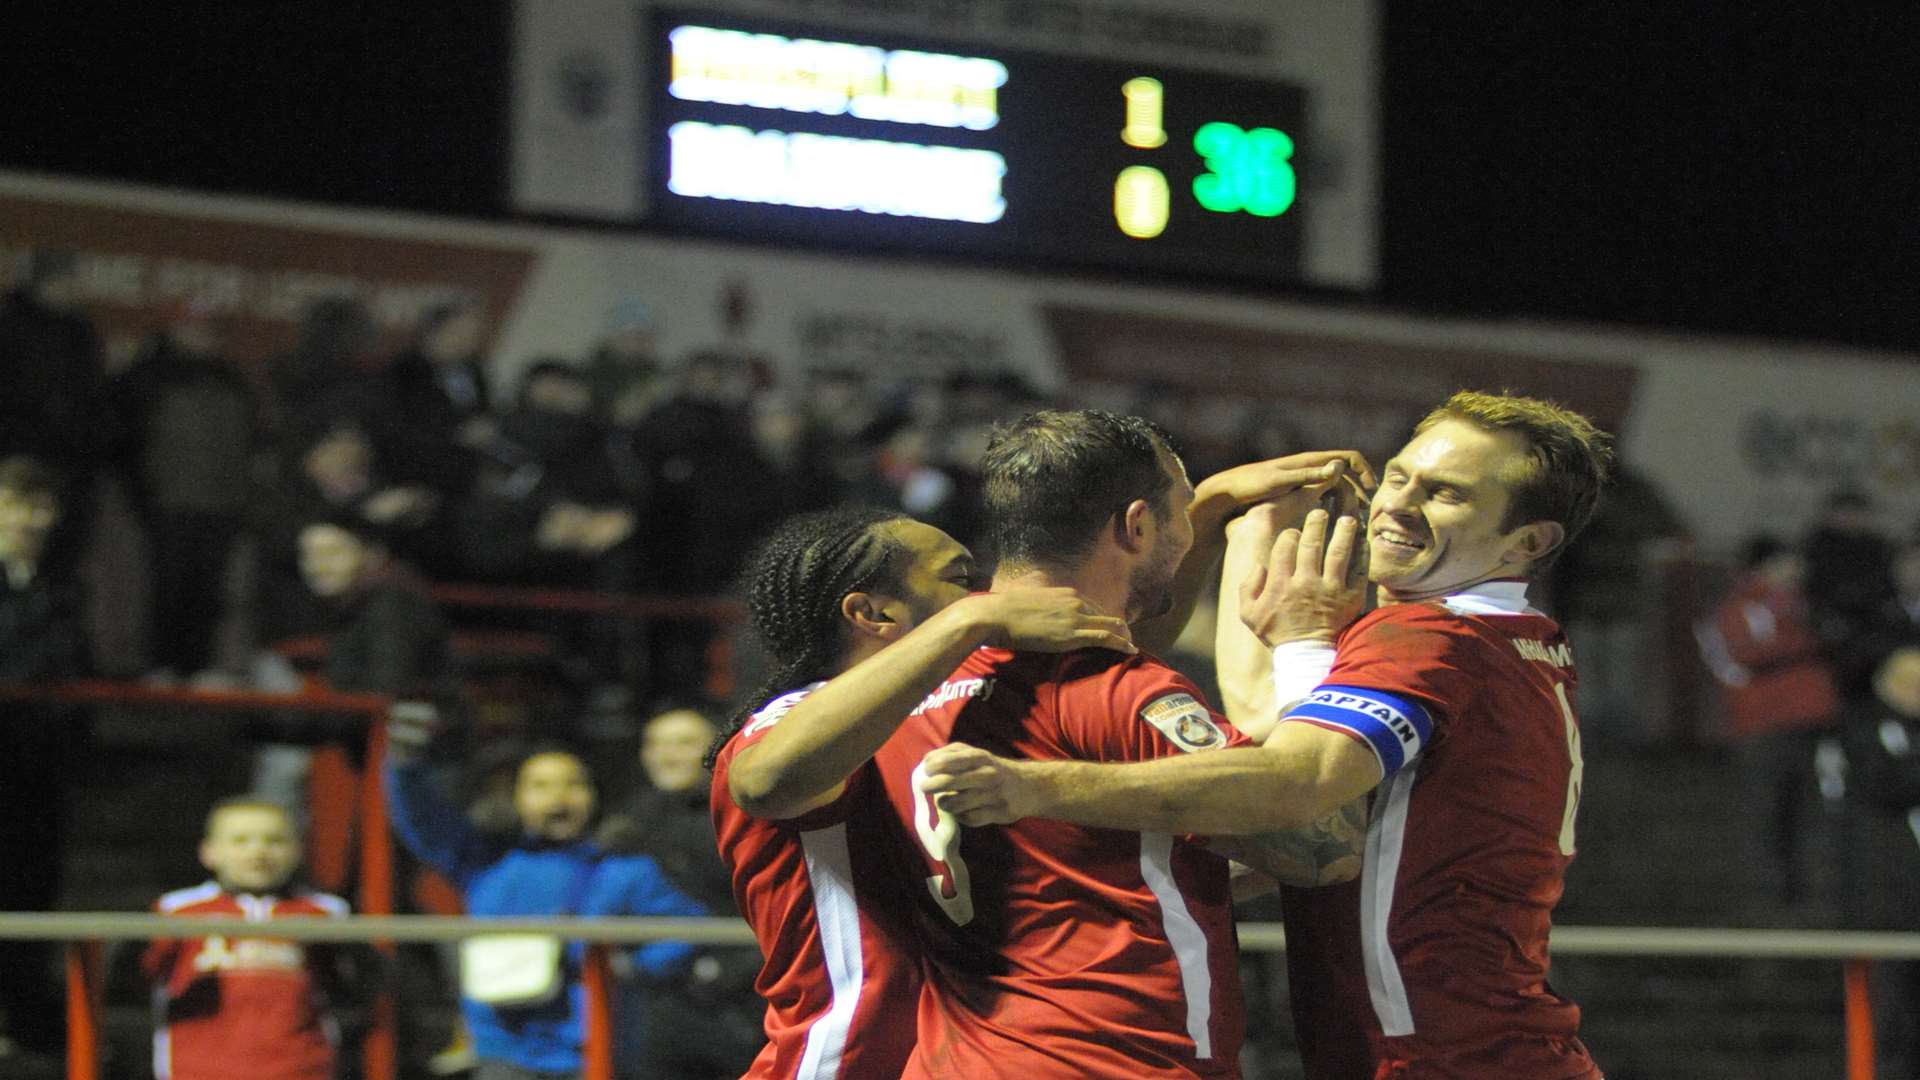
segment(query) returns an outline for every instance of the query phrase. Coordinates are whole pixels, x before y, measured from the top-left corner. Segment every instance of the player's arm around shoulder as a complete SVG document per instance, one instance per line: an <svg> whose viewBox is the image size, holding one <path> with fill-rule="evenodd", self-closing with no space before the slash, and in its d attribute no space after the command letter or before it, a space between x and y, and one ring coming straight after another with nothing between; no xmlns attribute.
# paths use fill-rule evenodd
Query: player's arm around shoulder
<svg viewBox="0 0 1920 1080"><path fill-rule="evenodd" d="M806 696L755 741L738 750L728 772L728 792L738 806L752 816L782 821L832 803L844 790L847 779L882 746L914 708L949 676L974 649L987 645L1050 652L1096 647L1134 653L1125 621L1097 611L1071 588L1044 588L972 595L955 602Z"/></svg>

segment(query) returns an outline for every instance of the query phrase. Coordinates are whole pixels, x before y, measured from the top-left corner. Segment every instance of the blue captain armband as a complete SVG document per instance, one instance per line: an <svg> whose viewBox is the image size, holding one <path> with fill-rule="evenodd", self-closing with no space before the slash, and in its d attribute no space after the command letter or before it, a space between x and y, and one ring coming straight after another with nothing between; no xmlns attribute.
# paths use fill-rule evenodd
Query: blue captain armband
<svg viewBox="0 0 1920 1080"><path fill-rule="evenodd" d="M1383 778L1391 776L1417 756L1432 735L1433 721L1426 707L1418 699L1371 688L1323 684L1287 712L1282 722L1296 720L1351 733L1372 747L1382 766Z"/></svg>

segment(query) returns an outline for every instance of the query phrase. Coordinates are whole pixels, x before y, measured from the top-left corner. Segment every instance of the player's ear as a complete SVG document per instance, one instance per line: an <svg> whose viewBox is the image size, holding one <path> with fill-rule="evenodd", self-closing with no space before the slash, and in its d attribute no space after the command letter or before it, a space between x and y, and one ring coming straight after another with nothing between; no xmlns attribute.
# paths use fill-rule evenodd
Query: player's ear
<svg viewBox="0 0 1920 1080"><path fill-rule="evenodd" d="M852 626L856 633L869 635L889 640L900 635L903 624L893 609L896 602L886 595L863 592L853 592L846 595L841 602L841 612L844 619Z"/></svg>
<svg viewBox="0 0 1920 1080"><path fill-rule="evenodd" d="M1133 554L1143 551L1147 545L1149 524L1153 519L1153 507L1145 500L1136 499L1128 503L1126 507L1114 516L1112 526L1116 541L1123 550Z"/></svg>
<svg viewBox="0 0 1920 1080"><path fill-rule="evenodd" d="M210 841L203 839L200 843L197 852L201 865L210 872L215 871L210 854Z"/></svg>
<svg viewBox="0 0 1920 1080"><path fill-rule="evenodd" d="M1550 555L1561 547L1566 535L1565 527L1560 523L1548 520L1538 520L1519 527L1512 532L1508 550L1509 560L1531 565Z"/></svg>

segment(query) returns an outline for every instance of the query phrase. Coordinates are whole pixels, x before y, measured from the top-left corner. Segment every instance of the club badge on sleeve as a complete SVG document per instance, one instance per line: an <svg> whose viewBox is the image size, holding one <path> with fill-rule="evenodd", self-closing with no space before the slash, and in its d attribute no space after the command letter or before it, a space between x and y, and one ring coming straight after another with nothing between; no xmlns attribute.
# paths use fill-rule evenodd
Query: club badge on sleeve
<svg viewBox="0 0 1920 1080"><path fill-rule="evenodd" d="M1226 735L1214 721L1208 709L1188 693L1176 692L1154 699L1142 709L1141 716L1181 749L1188 752L1207 750L1226 745Z"/></svg>

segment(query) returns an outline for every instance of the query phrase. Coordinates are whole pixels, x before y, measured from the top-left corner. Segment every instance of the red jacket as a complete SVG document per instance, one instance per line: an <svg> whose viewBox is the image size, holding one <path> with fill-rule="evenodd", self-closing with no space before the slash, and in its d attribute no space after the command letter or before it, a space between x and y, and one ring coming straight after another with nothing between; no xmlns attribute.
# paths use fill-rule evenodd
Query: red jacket
<svg viewBox="0 0 1920 1080"><path fill-rule="evenodd" d="M1711 616L1696 629L1704 658L1721 685L1728 719L1728 734L1736 738L1781 731L1830 727L1836 722L1840 702L1831 670L1818 653L1818 643L1807 616L1805 597L1798 589L1782 586L1756 574L1743 578Z"/></svg>
<svg viewBox="0 0 1920 1080"><path fill-rule="evenodd" d="M158 913L177 916L227 916L262 922L261 937L193 937L153 942L142 959L143 971L156 985L155 1075L163 1080L329 1080L333 1076L335 1029L312 975L313 954L297 942L273 938L268 922L285 919L342 917L348 912L344 900L325 894L300 891L284 897L232 894L210 881L204 885L167 894L155 905Z"/></svg>

